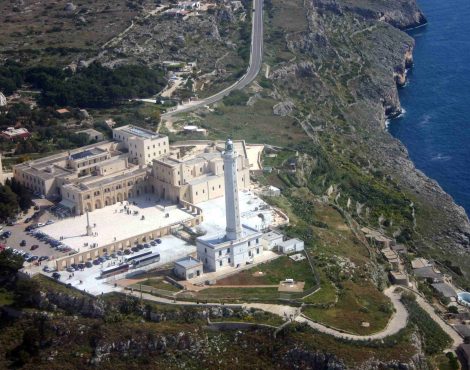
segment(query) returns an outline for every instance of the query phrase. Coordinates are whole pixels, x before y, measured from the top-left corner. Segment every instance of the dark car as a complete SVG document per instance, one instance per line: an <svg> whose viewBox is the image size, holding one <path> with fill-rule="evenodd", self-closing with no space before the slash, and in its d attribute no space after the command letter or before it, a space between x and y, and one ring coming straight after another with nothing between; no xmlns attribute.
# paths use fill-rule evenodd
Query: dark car
<svg viewBox="0 0 470 370"><path fill-rule="evenodd" d="M39 259L39 257L37 256L32 256L26 260L28 261L26 262L30 262L30 263L35 261Z"/></svg>
<svg viewBox="0 0 470 370"><path fill-rule="evenodd" d="M26 240L22 240L20 243L20 246L26 246Z"/></svg>
<svg viewBox="0 0 470 370"><path fill-rule="evenodd" d="M11 235L11 231L5 231L2 235L2 237L7 238L9 238Z"/></svg>
<svg viewBox="0 0 470 370"><path fill-rule="evenodd" d="M150 244L146 243L144 244L144 248L150 248Z"/></svg>
<svg viewBox="0 0 470 370"><path fill-rule="evenodd" d="M102 262L98 259L95 259L93 262L94 265L98 265Z"/></svg>
<svg viewBox="0 0 470 370"><path fill-rule="evenodd" d="M81 270L82 270L86 267L85 264L81 263L77 265L78 269Z"/></svg>
<svg viewBox="0 0 470 370"><path fill-rule="evenodd" d="M152 246L156 246L157 244L157 242L155 241L151 241L150 244Z"/></svg>
<svg viewBox="0 0 470 370"><path fill-rule="evenodd" d="M85 266L88 268L90 268L94 265L89 261L88 260L85 264Z"/></svg>
<svg viewBox="0 0 470 370"><path fill-rule="evenodd" d="M132 253L131 250L127 249L124 251L125 256L126 255L128 255Z"/></svg>
<svg viewBox="0 0 470 370"><path fill-rule="evenodd" d="M49 259L49 257L47 256L40 256L38 261L44 261Z"/></svg>
<svg viewBox="0 0 470 370"><path fill-rule="evenodd" d="M125 253L121 250L119 250L117 253L118 256L121 256Z"/></svg>
<svg viewBox="0 0 470 370"><path fill-rule="evenodd" d="M131 250L134 252L138 252L140 249L139 250L138 246L134 246L136 247L132 247Z"/></svg>
<svg viewBox="0 0 470 370"><path fill-rule="evenodd" d="M161 244L162 242L162 240L161 239L157 239L155 240L157 244Z"/></svg>
<svg viewBox="0 0 470 370"><path fill-rule="evenodd" d="M56 279L60 279L61 276L60 273L56 272L55 271L52 275L52 277Z"/></svg>
<svg viewBox="0 0 470 370"><path fill-rule="evenodd" d="M35 244L31 246L30 250L35 250L39 248L39 245Z"/></svg>
<svg viewBox="0 0 470 370"><path fill-rule="evenodd" d="M138 243L137 248L140 250L144 249L145 246L143 244L139 244Z"/></svg>

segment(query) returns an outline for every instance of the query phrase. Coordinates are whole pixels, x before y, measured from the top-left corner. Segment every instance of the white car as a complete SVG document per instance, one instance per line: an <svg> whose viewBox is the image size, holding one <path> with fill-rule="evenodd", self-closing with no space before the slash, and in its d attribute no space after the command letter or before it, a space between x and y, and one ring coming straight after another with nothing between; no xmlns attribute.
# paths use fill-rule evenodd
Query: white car
<svg viewBox="0 0 470 370"><path fill-rule="evenodd" d="M39 223L38 222L37 227L42 227L46 225L45 223Z"/></svg>

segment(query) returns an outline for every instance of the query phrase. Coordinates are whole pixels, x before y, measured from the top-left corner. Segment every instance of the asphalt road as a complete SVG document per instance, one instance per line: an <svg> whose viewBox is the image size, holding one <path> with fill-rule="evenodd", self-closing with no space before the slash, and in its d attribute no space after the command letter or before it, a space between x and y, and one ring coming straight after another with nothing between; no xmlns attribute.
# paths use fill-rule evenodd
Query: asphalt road
<svg viewBox="0 0 470 370"><path fill-rule="evenodd" d="M263 50L263 0L254 0L254 8L252 20L252 35L250 59L249 65L246 74L239 80L227 88L209 97L199 101L194 101L188 104L182 105L173 111L163 114L161 118L168 118L176 114L187 112L204 106L209 105L221 100L230 93L235 90L241 90L253 81L259 73L261 66Z"/></svg>

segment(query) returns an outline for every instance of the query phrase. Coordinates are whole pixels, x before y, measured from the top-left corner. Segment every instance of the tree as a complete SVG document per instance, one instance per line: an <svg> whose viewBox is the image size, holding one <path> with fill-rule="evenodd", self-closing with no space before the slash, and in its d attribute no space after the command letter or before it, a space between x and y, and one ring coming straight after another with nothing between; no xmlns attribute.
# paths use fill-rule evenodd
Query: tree
<svg viewBox="0 0 470 370"><path fill-rule="evenodd" d="M17 272L23 265L23 261L22 257L15 254L10 250L6 250L0 253L0 282L2 282L2 286L6 282L14 280Z"/></svg>
<svg viewBox="0 0 470 370"><path fill-rule="evenodd" d="M23 211L25 211L31 207L33 203L32 202L31 195L30 191L15 179L14 178L6 182L10 187L13 192L17 195L17 199L19 208Z"/></svg>
<svg viewBox="0 0 470 370"><path fill-rule="evenodd" d="M7 184L3 185L0 185L0 222L4 222L16 215L19 209L18 199L17 196Z"/></svg>

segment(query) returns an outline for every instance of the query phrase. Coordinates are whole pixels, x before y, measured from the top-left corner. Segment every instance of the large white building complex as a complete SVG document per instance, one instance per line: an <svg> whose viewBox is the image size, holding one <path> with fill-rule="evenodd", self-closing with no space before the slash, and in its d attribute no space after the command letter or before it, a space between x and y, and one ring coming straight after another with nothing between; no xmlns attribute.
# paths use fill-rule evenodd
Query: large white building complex
<svg viewBox="0 0 470 370"><path fill-rule="evenodd" d="M139 127L129 125L113 129L113 140L102 142L37 160L25 162L14 167L14 176L19 182L39 196L59 201L59 206L67 210L72 215L79 215L126 200L131 197L148 193L157 195L160 199L175 202L186 201L190 203L196 203L224 196L224 164L220 154L224 148L210 141L197 145L178 145L170 147L168 137ZM242 154L236 157L237 167L237 177L241 190L249 187L249 167L243 142L239 142Z"/></svg>

